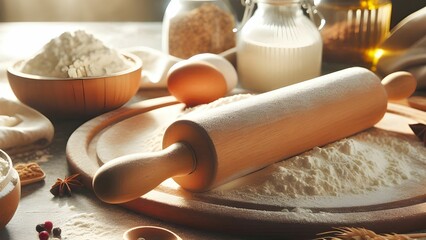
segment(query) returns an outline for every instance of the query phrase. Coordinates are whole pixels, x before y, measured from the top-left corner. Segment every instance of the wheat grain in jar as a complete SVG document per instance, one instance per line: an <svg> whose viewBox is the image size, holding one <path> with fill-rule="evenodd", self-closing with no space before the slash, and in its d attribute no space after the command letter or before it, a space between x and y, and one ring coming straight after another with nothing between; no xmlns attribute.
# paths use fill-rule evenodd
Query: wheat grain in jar
<svg viewBox="0 0 426 240"><path fill-rule="evenodd" d="M165 52L176 57L186 59L200 53L211 53L218 54L236 46L236 35L235 31L236 23L236 17L228 1L226 0L172 0L169 4L166 10L163 21L163 40L162 47Z"/></svg>

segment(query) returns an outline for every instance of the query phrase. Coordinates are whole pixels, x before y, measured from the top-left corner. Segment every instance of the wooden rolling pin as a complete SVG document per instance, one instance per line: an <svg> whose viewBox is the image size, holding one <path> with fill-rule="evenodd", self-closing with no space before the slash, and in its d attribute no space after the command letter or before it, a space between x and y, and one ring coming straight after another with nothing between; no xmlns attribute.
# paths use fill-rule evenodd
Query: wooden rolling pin
<svg viewBox="0 0 426 240"><path fill-rule="evenodd" d="M192 113L170 125L166 131L163 140L163 150L155 153L145 153L122 156L107 163L100 167L93 179L94 191L101 200L111 203L121 203L137 198L153 189L170 176L185 189L192 191L205 191L262 168L276 162L304 152L316 146L321 146L349 136L371 127L383 117L387 108L387 92L376 75L368 70L356 67L344 70L259 95L197 114ZM394 79L405 80L399 83L393 79L387 81L389 91L398 92L400 97L407 97L412 94L415 88L415 79L397 77Z"/></svg>

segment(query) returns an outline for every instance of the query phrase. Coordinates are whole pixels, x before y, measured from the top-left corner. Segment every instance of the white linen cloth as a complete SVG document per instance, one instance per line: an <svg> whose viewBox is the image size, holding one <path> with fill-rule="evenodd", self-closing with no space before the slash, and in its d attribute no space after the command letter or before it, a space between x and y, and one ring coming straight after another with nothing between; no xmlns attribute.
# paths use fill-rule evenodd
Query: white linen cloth
<svg viewBox="0 0 426 240"><path fill-rule="evenodd" d="M0 98L0 149L4 150L10 154L14 153L27 151L37 149L41 149L47 147L52 141L54 134L54 128L49 119L37 111L19 102L2 98Z"/></svg>

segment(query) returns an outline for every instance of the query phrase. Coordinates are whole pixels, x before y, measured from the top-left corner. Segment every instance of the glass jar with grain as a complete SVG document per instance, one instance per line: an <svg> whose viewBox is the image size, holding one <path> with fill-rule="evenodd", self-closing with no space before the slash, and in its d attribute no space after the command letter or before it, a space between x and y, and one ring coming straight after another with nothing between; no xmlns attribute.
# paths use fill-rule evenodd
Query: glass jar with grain
<svg viewBox="0 0 426 240"><path fill-rule="evenodd" d="M235 31L236 23L236 16L227 0L171 0L166 10L163 21L163 40L162 47L165 52L173 56L185 59L200 53L213 53L218 54L236 46L236 35Z"/></svg>

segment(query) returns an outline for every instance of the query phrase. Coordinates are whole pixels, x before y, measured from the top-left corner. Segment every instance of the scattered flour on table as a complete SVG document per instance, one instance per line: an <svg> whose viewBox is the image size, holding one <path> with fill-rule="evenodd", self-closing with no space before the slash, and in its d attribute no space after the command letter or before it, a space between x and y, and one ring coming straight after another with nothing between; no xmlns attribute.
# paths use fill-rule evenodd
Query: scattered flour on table
<svg viewBox="0 0 426 240"><path fill-rule="evenodd" d="M21 71L25 73L48 77L54 77L71 78L84 77L103 76L122 71L127 69L131 66L131 62L126 59L117 51L106 46L92 35L82 30L78 30L73 33L69 32L65 32L58 37L53 39L45 45L39 54L24 63Z"/></svg>
<svg viewBox="0 0 426 240"><path fill-rule="evenodd" d="M13 160L15 164L18 163L29 163L27 162L43 163L48 162L52 157L51 153L49 148L45 148L43 149L35 150L33 151L21 152L13 155Z"/></svg>
<svg viewBox="0 0 426 240"><path fill-rule="evenodd" d="M75 215L68 219L66 223L61 227L62 233L62 239L66 240L83 239L120 239L123 233L122 231L117 231L114 223L103 222L104 219L100 218L93 213L81 213ZM115 235L119 234L119 236Z"/></svg>
<svg viewBox="0 0 426 240"><path fill-rule="evenodd" d="M63 224L59 224L62 231L62 240L119 240L123 239L123 235L128 229L142 225L147 226L155 226L159 224L156 220L150 220L143 217L143 222L138 214L126 211L122 209L117 209L113 207L110 207L101 212L94 213L88 212L77 213L64 220ZM162 227L170 228L167 224L163 224Z"/></svg>
<svg viewBox="0 0 426 240"><path fill-rule="evenodd" d="M91 212L78 212L63 219L63 223L58 224L62 231L62 240L86 240L90 239L94 240L97 239L102 240L106 239L110 240L123 239L123 233L130 228L142 225L155 225L156 223L149 220L145 220L142 222L139 214L128 211L120 207L110 206L101 211ZM78 211L80 209L76 208L74 210Z"/></svg>
<svg viewBox="0 0 426 240"><path fill-rule="evenodd" d="M211 195L234 199L245 199L249 198L258 199L265 197L277 197L296 198L300 196L339 196L347 194L361 194L374 191L384 187L390 187L399 185L406 181L426 176L426 148L413 136L407 136L378 129L372 128L356 135L335 142L322 147L317 147L302 154L269 166L265 168L205 193ZM183 114L198 111L206 111L213 108L250 97L250 94L241 94L223 98L209 104L201 105L191 109L187 109ZM153 151L161 150L162 137L166 127L158 129L154 137L145 143Z"/></svg>

